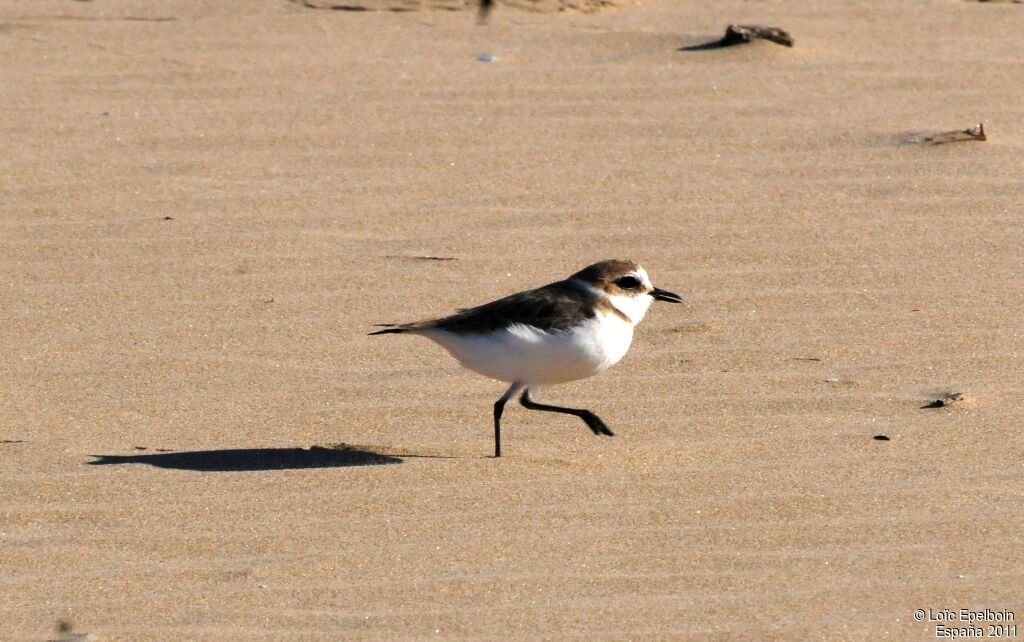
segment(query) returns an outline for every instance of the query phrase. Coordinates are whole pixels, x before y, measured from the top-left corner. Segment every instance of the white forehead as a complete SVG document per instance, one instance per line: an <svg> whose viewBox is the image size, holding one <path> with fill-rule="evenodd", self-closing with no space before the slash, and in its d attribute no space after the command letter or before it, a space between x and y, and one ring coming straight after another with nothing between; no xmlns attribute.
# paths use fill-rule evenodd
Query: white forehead
<svg viewBox="0 0 1024 642"><path fill-rule="evenodd" d="M651 282L645 269L639 266L637 269L631 273L638 278L644 285L650 286Z"/></svg>

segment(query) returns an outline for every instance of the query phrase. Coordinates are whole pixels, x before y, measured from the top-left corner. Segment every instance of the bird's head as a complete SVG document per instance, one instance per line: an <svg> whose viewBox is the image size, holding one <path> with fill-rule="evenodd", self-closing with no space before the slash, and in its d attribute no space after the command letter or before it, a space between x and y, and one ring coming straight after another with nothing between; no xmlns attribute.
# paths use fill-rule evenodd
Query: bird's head
<svg viewBox="0 0 1024 642"><path fill-rule="evenodd" d="M591 265L570 277L583 283L606 295L612 303L636 324L642 319L650 305L655 301L663 301L673 303L680 303L684 300L675 293L655 287L651 282L646 270L636 262L624 260L606 260Z"/></svg>

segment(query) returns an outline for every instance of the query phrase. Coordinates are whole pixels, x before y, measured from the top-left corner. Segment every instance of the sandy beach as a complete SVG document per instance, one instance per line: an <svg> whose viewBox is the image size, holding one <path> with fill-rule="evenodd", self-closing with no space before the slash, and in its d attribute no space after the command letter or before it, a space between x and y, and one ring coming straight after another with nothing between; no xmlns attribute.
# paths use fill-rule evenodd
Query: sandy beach
<svg viewBox="0 0 1024 642"><path fill-rule="evenodd" d="M1024 636L1024 437L1024 180L1024 5L947 0L893 2L629 2L597 12L497 5L485 26L459 1L405 11L344 11L282 0L9 0L0 9L0 482L0 640L379 640L929 640L942 622L915 619L917 609L1011 611ZM558 279L605 257L634 259L687 304L652 308L624 361L597 378L542 390L537 400L590 408L617 431L598 439L577 420L508 406L501 459L492 459L491 405L505 386L468 372L431 342L409 336L366 336L374 324L436 316ZM796 39L792 49L764 41L731 48L685 50L720 37L729 23L781 26ZM980 124L988 140L930 146L923 137Z"/></svg>

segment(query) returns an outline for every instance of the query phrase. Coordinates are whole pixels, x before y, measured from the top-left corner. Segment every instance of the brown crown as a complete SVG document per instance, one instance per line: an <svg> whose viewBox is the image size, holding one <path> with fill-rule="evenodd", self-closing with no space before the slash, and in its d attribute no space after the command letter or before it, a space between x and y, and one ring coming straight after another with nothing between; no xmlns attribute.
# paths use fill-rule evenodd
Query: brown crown
<svg viewBox="0 0 1024 642"><path fill-rule="evenodd" d="M605 260L591 265L576 273L570 277L598 286L610 283L615 279L626 274L637 270L641 267L635 262L627 260Z"/></svg>

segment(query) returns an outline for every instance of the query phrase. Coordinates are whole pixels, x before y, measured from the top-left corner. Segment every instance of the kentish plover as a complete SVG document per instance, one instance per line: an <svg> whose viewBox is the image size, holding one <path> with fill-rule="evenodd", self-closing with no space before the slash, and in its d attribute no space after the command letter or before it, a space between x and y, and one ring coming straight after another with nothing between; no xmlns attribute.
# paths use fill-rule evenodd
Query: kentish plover
<svg viewBox="0 0 1024 642"><path fill-rule="evenodd" d="M653 286L645 270L634 261L606 260L589 266L566 279L535 289L514 294L446 317L403 324L382 324L387 328L369 334L407 333L424 336L445 348L465 367L480 374L512 384L494 405L495 457L501 457L500 422L505 403L521 390L520 403L528 409L568 414L580 417L596 435L613 436L612 432L600 418L589 410L538 404L530 398L530 389L591 377L617 363L626 353L631 343L635 326L642 320L653 300L681 303L681 296Z"/></svg>

